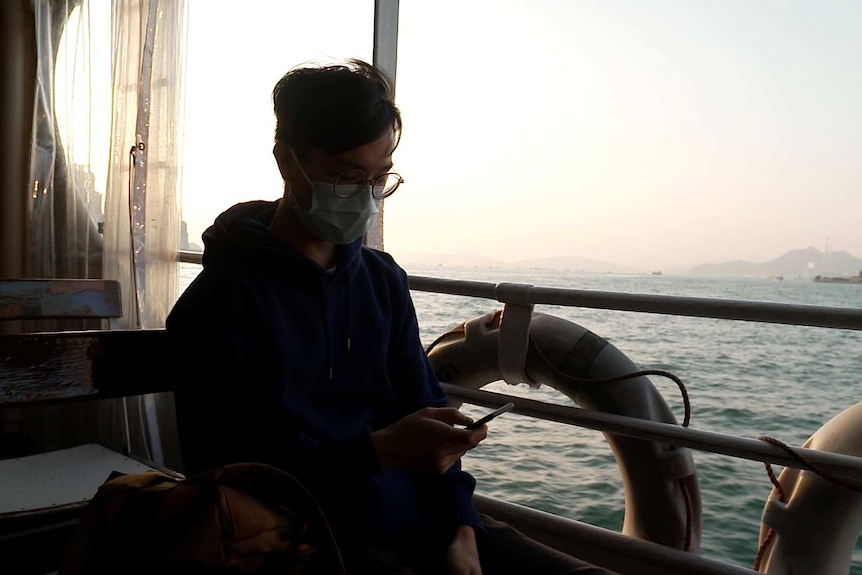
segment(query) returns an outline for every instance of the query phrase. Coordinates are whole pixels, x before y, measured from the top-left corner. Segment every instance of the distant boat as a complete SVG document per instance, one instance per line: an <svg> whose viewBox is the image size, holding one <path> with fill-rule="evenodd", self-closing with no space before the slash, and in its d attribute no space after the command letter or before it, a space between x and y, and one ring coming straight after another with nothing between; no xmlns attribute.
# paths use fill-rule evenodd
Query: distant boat
<svg viewBox="0 0 862 575"><path fill-rule="evenodd" d="M662 275L662 273L659 269L658 271L652 271L651 274L654 275Z"/></svg>
<svg viewBox="0 0 862 575"><path fill-rule="evenodd" d="M862 272L861 270L857 276L830 276L818 274L812 279L816 282L825 283L843 283L862 284ZM829 270L831 265L831 255L827 238L824 257L824 270Z"/></svg>
<svg viewBox="0 0 862 575"><path fill-rule="evenodd" d="M815 282L826 283L843 283L858 284L862 285L862 272L861 270L858 276L826 276L818 275L813 278Z"/></svg>

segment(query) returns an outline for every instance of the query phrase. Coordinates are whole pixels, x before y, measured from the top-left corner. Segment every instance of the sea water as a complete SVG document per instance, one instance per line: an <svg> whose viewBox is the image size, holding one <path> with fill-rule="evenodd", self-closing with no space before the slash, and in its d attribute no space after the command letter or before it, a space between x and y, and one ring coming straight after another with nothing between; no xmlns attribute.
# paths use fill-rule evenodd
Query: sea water
<svg viewBox="0 0 862 575"><path fill-rule="evenodd" d="M819 328L543 305L534 309L575 322L609 341L642 369L666 369L681 378L691 399L691 428L752 438L766 434L797 447L827 421L862 398L862 381L859 377L862 332ZM615 458L601 432L509 413L492 421L486 441L463 458L463 467L477 478L477 492L618 531L623 526L624 494ZM492 282L515 282L540 286L644 294L657 294L862 308L862 285L826 284L801 279L780 281L764 278L712 278L660 275L606 275L554 270L403 265L410 275ZM772 487L762 463L694 450L703 507L702 555L751 568L757 551L761 514ZM500 309L502 304L494 300L413 291L422 344L428 347L437 337L466 320ZM483 389L565 405L575 405L568 397L546 386L538 389L496 381ZM682 396L676 384L669 379L650 376L679 422L684 416ZM854 553L851 575L862 575L862 539ZM488 409L464 403L461 410L476 418ZM184 287L200 268L187 265L182 273Z"/></svg>

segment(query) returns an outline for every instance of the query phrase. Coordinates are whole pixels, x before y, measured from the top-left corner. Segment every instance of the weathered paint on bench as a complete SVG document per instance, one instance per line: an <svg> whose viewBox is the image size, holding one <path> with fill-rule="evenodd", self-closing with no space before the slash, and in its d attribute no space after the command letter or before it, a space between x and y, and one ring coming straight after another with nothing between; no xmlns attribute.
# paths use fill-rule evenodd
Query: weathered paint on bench
<svg viewBox="0 0 862 575"><path fill-rule="evenodd" d="M84 279L0 279L0 320L58 319L71 318L94 318L98 319L117 318L122 316L121 291L119 282L112 280Z"/></svg>
<svg viewBox="0 0 862 575"><path fill-rule="evenodd" d="M112 398L170 391L174 381L169 376L172 368L165 329L144 330L100 330L0 335L0 408L52 403L74 400Z"/></svg>

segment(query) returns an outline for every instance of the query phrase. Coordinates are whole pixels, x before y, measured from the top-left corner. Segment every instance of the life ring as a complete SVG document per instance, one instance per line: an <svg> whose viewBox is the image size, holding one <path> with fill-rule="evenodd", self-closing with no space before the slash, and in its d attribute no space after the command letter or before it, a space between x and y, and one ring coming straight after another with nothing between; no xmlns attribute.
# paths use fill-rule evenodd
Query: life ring
<svg viewBox="0 0 862 575"><path fill-rule="evenodd" d="M535 387L545 384L563 393L583 408L668 423L676 423L674 416L658 391L646 376L606 383L592 383L578 380L602 380L639 371L638 367L613 345L580 325L548 314L532 312L528 328L529 336L525 344L523 380ZM699 550L702 528L700 490L690 449L657 442L604 433L617 461L625 492L625 516L621 533L637 538L689 551ZM444 334L426 349L438 378L442 382L473 389L504 379L499 359L501 316L503 312L499 310L467 321Z"/></svg>
<svg viewBox="0 0 862 575"><path fill-rule="evenodd" d="M778 575L801 573L823 575L847 575L850 571L853 552L862 527L862 492L840 485L813 472L792 467L785 467L778 477L781 493L774 487L764 507L759 540L759 564L755 568L760 572ZM862 401L838 414L818 429L802 446L806 448L862 457Z"/></svg>

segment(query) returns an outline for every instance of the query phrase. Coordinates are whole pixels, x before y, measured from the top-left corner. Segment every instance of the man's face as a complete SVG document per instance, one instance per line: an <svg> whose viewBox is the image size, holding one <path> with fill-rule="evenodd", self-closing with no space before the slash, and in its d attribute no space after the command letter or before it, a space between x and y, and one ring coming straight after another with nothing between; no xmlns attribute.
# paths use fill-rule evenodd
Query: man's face
<svg viewBox="0 0 862 575"><path fill-rule="evenodd" d="M296 155L309 180L315 182L334 183L337 177L347 183L360 183L369 182L390 171L393 165L392 154L395 143L395 136L393 132L388 132L376 140L348 151L336 154L331 154L316 148L311 149L306 155ZM289 150L277 143L275 153L282 175L289 183L290 192L299 206L308 209L311 205L312 187L296 167ZM364 182L354 181L364 178Z"/></svg>

